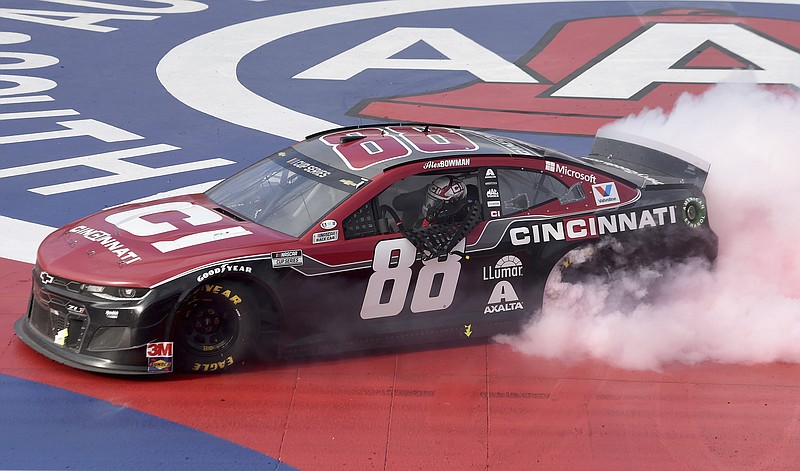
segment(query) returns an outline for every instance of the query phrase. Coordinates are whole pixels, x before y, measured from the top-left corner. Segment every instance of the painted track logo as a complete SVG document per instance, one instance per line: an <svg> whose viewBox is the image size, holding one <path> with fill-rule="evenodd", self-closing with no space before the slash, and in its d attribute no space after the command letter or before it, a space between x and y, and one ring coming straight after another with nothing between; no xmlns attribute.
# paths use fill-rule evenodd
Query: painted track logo
<svg viewBox="0 0 800 471"><path fill-rule="evenodd" d="M380 1L338 5L323 0L324 7L294 12L315 2L200 2L185 0L159 1L3 0L0 39L4 60L0 60L0 224L4 237L0 256L33 261L37 238L57 226L116 203L218 179L284 145L288 140L340 124L362 124L361 100L372 98L371 104L396 100L372 97L444 95L445 88L457 91L471 85L507 85L508 89L536 86L556 93L556 81L574 77L543 59L560 61L568 56L525 54L537 42L552 52L554 39L590 16L644 14L638 2L578 2L578 7L538 1L439 0ZM775 27L786 26L781 35L767 30L769 40L796 50L799 12L777 2L724 2L744 17L772 16ZM746 50L714 47L703 53L703 61L685 61L684 68L695 71L718 62L733 71L745 69L725 56L738 57L754 71L772 69ZM95 449L112 450L118 463L136 463L136 458L179 450L185 442L169 437L169 447L115 447L119 441L90 437ZM199 433L192 437L185 456L198 449L214 451L199 457L234 456L241 466L254 460L262 469L276 464L259 456L250 460ZM407 47L387 57L343 54L395 30ZM255 448L270 440L235 425L224 431L227 421L194 426ZM456 115L467 111L459 102L419 104L425 121L469 123ZM153 385L130 391L127 404L177 420L182 413L195 418L193 411L171 404L159 411L146 399ZM567 119L566 136L580 135L581 120L570 117L584 110L559 106L537 110L544 122ZM63 461L31 461L46 456L13 440L10 449L33 451L21 457L5 456L8 467L63 467ZM536 130L513 123L526 116L526 108L501 115L485 105L470 116L496 117L490 128ZM44 420L25 421L43 426L35 435L64 441L62 430L45 427L54 421L67 424L76 414L60 416L57 409L42 407ZM42 374L41 381L63 384L63 376L48 367L37 373L7 348L12 374ZM359 61L348 70L364 70L345 80L316 67L336 57ZM537 95L532 96L554 104L586 98L585 104L609 103L608 111L637 100ZM499 290L489 310L515 309L518 301L510 290ZM71 385L89 394L102 396L107 389L90 387L83 381ZM100 416L124 421L128 413L116 406ZM0 375L4 391L20 391L17 380ZM74 398L57 401L25 401L26 405L78 404ZM302 252L283 259L281 266L303 265ZM468 62L472 51L483 59L484 67ZM563 136L562 149L581 141ZM156 80L155 66L166 90L178 99L173 100ZM400 110L387 114L388 119L403 119ZM569 66L578 71L581 62L568 58ZM124 443L148 443L144 435ZM17 396L36 399L36 394L26 390ZM134 430L152 430L150 422ZM619 108L610 119L628 112ZM284 383L268 374L269 383ZM654 9L658 2L641 2Z"/></svg>
<svg viewBox="0 0 800 471"><path fill-rule="evenodd" d="M446 115L451 122L466 126L560 134L593 135L602 125L649 108L670 108L683 92L700 94L713 84L729 82L752 82L782 86L788 90L800 89L800 79L796 72L800 67L800 36L792 32L800 29L798 21L736 16L732 13L712 10L669 9L642 15L573 20L557 25L520 61L520 69L537 78L537 83L500 83L484 80L439 92L366 101L353 109L352 113L369 118L419 121L429 117Z"/></svg>
<svg viewBox="0 0 800 471"><path fill-rule="evenodd" d="M710 84L739 81L800 86L794 72L800 64L797 21L742 16L709 10L666 10L649 14L566 21L553 27L525 9L536 8L537 0L487 2L459 0L435 2L411 0L403 2L378 2L319 9L259 19L225 27L186 42L170 51L159 64L158 75L168 92L188 106L238 125L294 139L333 126L332 122L283 104L280 90L249 87L234 78L245 69L246 55L279 41L320 29L347 35L352 39L346 47L322 32L315 50L296 58L285 58L290 88L296 96L303 89L314 90L322 81L328 90L341 90L340 98L353 90L363 96L374 93L376 82L388 80L397 90L408 86L396 78L412 71L438 74L423 88L445 81L446 91L415 93L395 98L363 101L348 111L351 116L400 121L435 122L516 131L591 136L601 125L649 107L670 107L682 92L703 92ZM391 17L426 12L426 16L459 8L461 12L488 6L520 9L504 11L505 29L460 30L453 15L449 14L450 28L397 26ZM539 44L521 58L499 54L485 44L498 37L514 44L522 33L544 26ZM388 25L378 34L353 29L352 23L369 20ZM453 76L470 76L479 80L467 85L453 81ZM526 19L525 30L511 23Z"/></svg>

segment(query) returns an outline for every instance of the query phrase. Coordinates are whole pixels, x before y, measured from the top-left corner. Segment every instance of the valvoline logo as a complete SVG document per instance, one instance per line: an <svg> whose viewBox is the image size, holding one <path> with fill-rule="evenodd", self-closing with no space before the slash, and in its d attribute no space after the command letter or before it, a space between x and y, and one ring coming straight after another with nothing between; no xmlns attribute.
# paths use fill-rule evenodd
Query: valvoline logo
<svg viewBox="0 0 800 471"><path fill-rule="evenodd" d="M666 9L641 16L624 16L574 20L555 25L525 57L530 57L520 67L534 78L533 83L500 83L482 80L437 92L365 101L352 111L359 115L382 119L425 120L432 116L445 116L449 123L475 127L558 134L594 135L597 129L610 122L649 108L670 109L683 92L699 94L714 84L733 81L780 85L791 91L800 86L800 79L785 66L800 67L800 36L788 33L800 29L799 21L738 16L716 10L688 9Z"/></svg>
<svg viewBox="0 0 800 471"><path fill-rule="evenodd" d="M607 183L604 183L592 185L593 194L597 205L600 206L612 204L620 202L618 191L614 182Z"/></svg>

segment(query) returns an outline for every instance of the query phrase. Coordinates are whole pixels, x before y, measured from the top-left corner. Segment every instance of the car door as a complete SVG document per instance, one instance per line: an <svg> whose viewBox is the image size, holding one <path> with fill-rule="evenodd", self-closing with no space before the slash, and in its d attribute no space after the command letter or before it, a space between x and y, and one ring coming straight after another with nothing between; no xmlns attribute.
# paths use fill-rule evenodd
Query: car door
<svg viewBox="0 0 800 471"><path fill-rule="evenodd" d="M496 197L486 203L489 220L480 239L473 244L473 250L491 250L509 255L522 270L501 270L503 263L488 272L500 280L496 283L521 301L522 306L494 296L487 306L487 313L514 311L520 307L533 315L540 308L546 283L554 268L565 253L601 236L603 228L596 216L607 208L617 208L638 199L638 191L624 182L610 178L602 173L576 165L545 160L531 160L524 166L498 166L485 170L492 175L484 179L485 190Z"/></svg>
<svg viewBox="0 0 800 471"><path fill-rule="evenodd" d="M335 211L327 221L327 232L317 227L318 233L337 231L335 240L314 243L315 233L311 234L312 243L304 248L306 264L288 279L294 291L309 294L296 302L296 313L305 320L295 331L311 330L315 339L294 340L303 343L312 343L316 340L358 344L377 342L382 344L427 342L468 339L473 335L469 325L482 319L491 288L481 279L484 265L497 263L493 253L485 252L472 256L467 253L467 242L472 234L460 240L449 254L422 261L419 249L401 232L404 222L407 227L418 219L428 185L444 172L411 173L403 168L386 171L384 185L377 181L370 184L381 189L360 192L349 207ZM468 198L483 219L483 201L479 196L478 168L462 168L445 173L463 180L468 189ZM481 223L471 231L480 232Z"/></svg>

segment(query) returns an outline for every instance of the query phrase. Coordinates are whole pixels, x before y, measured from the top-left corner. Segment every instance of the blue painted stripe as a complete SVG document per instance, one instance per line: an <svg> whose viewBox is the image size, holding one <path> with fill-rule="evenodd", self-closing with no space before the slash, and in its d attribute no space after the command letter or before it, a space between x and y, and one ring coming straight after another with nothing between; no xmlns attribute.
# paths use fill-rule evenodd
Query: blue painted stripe
<svg viewBox="0 0 800 471"><path fill-rule="evenodd" d="M154 465L161 469L194 471L204 469L269 470L291 471L295 469L270 457L211 435L147 414L97 399L34 382L0 374L0 439L2 443L0 454L0 469L21 469L142 470Z"/></svg>

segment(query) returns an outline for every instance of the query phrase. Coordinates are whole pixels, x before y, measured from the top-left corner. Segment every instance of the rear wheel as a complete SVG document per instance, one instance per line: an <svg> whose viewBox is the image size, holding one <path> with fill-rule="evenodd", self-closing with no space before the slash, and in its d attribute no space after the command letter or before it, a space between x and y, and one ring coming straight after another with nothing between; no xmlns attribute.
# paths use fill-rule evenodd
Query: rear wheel
<svg viewBox="0 0 800 471"><path fill-rule="evenodd" d="M256 300L242 283L226 280L221 280L214 283L204 284L195 289L178 312L175 319L173 334L175 345L175 363L178 370L201 373L215 373L229 370L248 359L253 350L257 332L256 309Z"/></svg>

